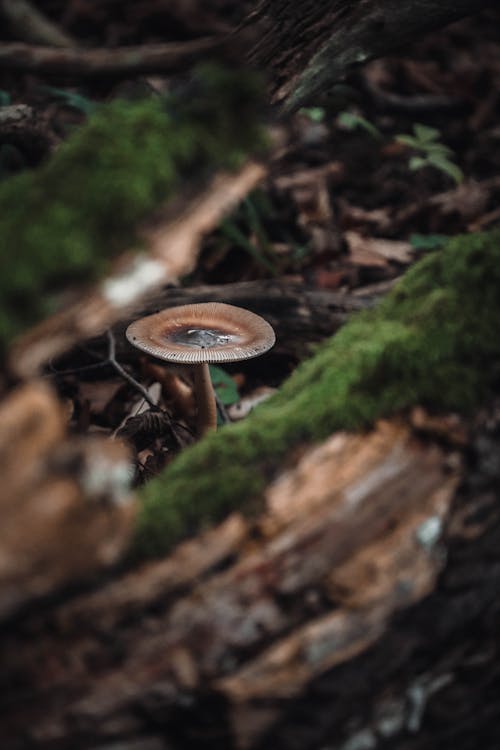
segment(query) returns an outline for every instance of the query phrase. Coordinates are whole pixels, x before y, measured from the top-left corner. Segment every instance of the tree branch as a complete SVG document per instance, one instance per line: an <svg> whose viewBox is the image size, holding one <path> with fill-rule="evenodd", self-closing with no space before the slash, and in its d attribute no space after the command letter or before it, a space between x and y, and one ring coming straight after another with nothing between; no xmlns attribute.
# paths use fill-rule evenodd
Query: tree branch
<svg viewBox="0 0 500 750"><path fill-rule="evenodd" d="M159 72L171 72L179 69L180 65L191 63L202 56L219 49L224 42L219 38L211 37L178 43L176 42L163 44L92 49L57 48L42 46L34 46L22 43L0 43L0 66L11 69L49 74L88 76L118 75L126 76L138 73Z"/></svg>
<svg viewBox="0 0 500 750"><path fill-rule="evenodd" d="M26 41L40 44L44 44L59 48L76 46L78 42L47 18L27 0L0 0L0 10L8 22L10 28L17 36Z"/></svg>

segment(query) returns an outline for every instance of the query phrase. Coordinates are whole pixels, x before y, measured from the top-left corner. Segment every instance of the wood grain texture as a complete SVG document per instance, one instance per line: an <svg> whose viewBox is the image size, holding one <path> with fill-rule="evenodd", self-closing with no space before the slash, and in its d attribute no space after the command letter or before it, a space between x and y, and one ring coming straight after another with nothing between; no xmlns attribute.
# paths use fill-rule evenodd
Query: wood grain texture
<svg viewBox="0 0 500 750"><path fill-rule="evenodd" d="M385 642L392 632L398 643L398 622L406 621L414 607L439 621L444 615L440 581L451 574L448 557L459 541L471 553L491 522L483 520L467 541L462 533L468 515L455 510L462 463L456 448L442 447L427 435L402 422L382 422L368 435L339 434L293 458L265 493L265 512L252 522L234 515L219 527L179 546L168 559L148 564L116 578L95 590L39 607L5 628L2 648L3 682L0 725L5 748L15 748L20 735L29 747L90 747L132 738L154 738L159 747L209 747L215 735L227 748L265 748L269 731L287 746L295 701L305 697L304 709L310 710L307 693L324 680L334 681L330 699L344 689L344 700L335 708L337 736L346 734L343 722L363 714L368 705L396 688L393 672L403 660L406 669L420 670L412 655L415 644L432 649L434 634L422 629L389 656ZM363 685L337 683L335 676L361 660L369 664L359 674L382 685L358 703L345 704ZM387 663L380 673L370 671L370 657L385 648ZM309 740L299 747L313 748L321 735L311 726ZM454 659L453 651L443 649L442 658ZM450 592L450 606L456 608L458 601ZM471 615L463 611L455 626Z"/></svg>

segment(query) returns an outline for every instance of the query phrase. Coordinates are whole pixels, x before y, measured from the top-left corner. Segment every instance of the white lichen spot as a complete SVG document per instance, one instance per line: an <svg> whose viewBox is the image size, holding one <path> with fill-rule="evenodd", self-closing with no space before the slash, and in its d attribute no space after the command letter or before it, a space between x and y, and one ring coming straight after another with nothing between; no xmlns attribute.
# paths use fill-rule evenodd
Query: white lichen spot
<svg viewBox="0 0 500 750"><path fill-rule="evenodd" d="M377 745L377 740L372 730L367 728L359 731L352 735L340 746L340 750L374 750Z"/></svg>
<svg viewBox="0 0 500 750"><path fill-rule="evenodd" d="M430 697L447 685L452 682L453 676L449 673L435 676L429 675L423 675L416 680L407 690L408 711L406 726L411 733L417 733L420 729L426 706Z"/></svg>
<svg viewBox="0 0 500 750"><path fill-rule="evenodd" d="M148 290L162 282L164 275L164 266L158 261L150 258L144 255L138 255L125 273L106 280L103 285L103 294L107 302L116 307L120 308L132 303Z"/></svg>
<svg viewBox="0 0 500 750"><path fill-rule="evenodd" d="M399 700L387 700L377 707L376 714L376 726L378 734L384 738L389 738L398 734L405 727L405 703L403 699Z"/></svg>
<svg viewBox="0 0 500 750"><path fill-rule="evenodd" d="M443 526L441 518L438 516L432 516L425 520L417 529L415 533L418 542L426 551L430 552L436 545L441 537Z"/></svg>
<svg viewBox="0 0 500 750"><path fill-rule="evenodd" d="M99 500L104 499L114 505L123 505L129 501L131 484L133 476L133 467L128 461L122 460L117 461L103 455L94 458L85 468L81 477L81 485L86 497Z"/></svg>

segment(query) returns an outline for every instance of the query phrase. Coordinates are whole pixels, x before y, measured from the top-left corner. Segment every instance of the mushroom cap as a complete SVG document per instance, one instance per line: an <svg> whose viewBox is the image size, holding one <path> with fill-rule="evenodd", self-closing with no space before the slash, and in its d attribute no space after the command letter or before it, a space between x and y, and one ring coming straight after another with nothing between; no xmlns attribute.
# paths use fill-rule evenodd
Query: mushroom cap
<svg viewBox="0 0 500 750"><path fill-rule="evenodd" d="M218 302L209 302L173 307L139 319L128 326L126 336L130 343L143 351L160 359L178 363L229 362L242 360L258 356L272 347L275 342L275 334L270 324L258 315L240 307Z"/></svg>

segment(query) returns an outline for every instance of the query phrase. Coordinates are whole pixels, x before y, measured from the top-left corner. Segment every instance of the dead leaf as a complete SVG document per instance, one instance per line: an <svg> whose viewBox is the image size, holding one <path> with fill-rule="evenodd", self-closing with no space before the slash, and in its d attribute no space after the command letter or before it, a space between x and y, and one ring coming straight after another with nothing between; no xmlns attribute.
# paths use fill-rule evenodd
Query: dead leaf
<svg viewBox="0 0 500 750"><path fill-rule="evenodd" d="M243 419L259 404L266 400L278 390L267 386L262 386L245 396L238 402L229 406L227 409L228 416L233 421L237 421Z"/></svg>
<svg viewBox="0 0 500 750"><path fill-rule="evenodd" d="M339 220L342 227L346 229L363 226L367 227L376 228L378 232L383 232L387 230L391 227L391 218L389 208L385 207L377 209L368 210L358 206L351 205L347 200L339 198L337 201L340 216Z"/></svg>
<svg viewBox="0 0 500 750"><path fill-rule="evenodd" d="M433 205L438 206L440 210L444 215L457 214L467 221L471 221L479 216L486 210L490 196L490 192L486 186L479 182L474 180L465 180L452 190L434 196L429 200Z"/></svg>
<svg viewBox="0 0 500 750"><path fill-rule="evenodd" d="M413 248L409 242L398 241L378 238L369 238L353 231L347 231L344 235L348 245L352 262L356 265L363 266L383 268L387 266L387 261L395 261L402 264L409 264L413 258Z"/></svg>
<svg viewBox="0 0 500 750"><path fill-rule="evenodd" d="M91 413L96 414L101 414L123 386L123 380L107 380L103 381L95 381L93 382L79 381L78 386L79 398L88 403Z"/></svg>

